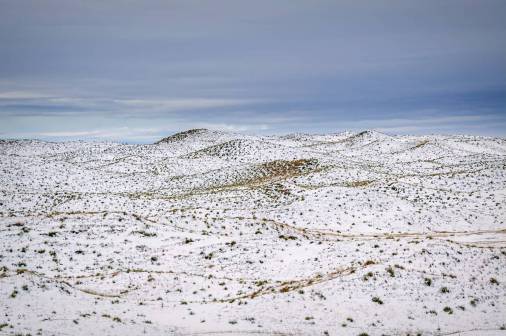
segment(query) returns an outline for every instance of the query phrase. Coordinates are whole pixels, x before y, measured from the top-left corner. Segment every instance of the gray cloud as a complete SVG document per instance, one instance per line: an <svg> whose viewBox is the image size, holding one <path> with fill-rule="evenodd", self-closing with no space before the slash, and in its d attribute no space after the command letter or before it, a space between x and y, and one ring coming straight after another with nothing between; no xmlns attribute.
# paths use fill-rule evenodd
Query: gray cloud
<svg viewBox="0 0 506 336"><path fill-rule="evenodd" d="M493 0L405 1L231 1L134 1L0 0L0 116L3 122L0 131L5 133L8 127L31 129L48 125L47 132L65 132L73 126L70 118L92 117L82 128L102 123L111 129L126 127L119 120L131 118L141 120L146 125L173 120L183 121L179 125L215 124L220 125L266 125L271 132L284 132L290 126L294 131L323 129L324 125L337 125L350 119L369 120L415 119L413 114L420 113L422 118L434 117L432 111L447 117L485 114L504 119L506 112L506 44L501 42L506 32L506 2ZM497 134L496 128L483 127L478 131L484 134ZM29 124L34 117L39 125ZM251 126L236 126L245 130Z"/></svg>

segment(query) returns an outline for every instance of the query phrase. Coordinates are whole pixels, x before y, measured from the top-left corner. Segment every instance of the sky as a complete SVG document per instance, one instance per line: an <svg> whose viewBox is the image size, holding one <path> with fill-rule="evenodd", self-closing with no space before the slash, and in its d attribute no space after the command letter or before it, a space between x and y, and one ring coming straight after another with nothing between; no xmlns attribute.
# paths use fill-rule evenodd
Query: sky
<svg viewBox="0 0 506 336"><path fill-rule="evenodd" d="M0 0L0 138L34 138L53 141L74 140L108 140L132 143L149 143L176 132L192 128L205 128L258 134L323 133L372 129L391 134L465 134L506 137L506 0L392 0L388 1L258 0L253 1L233 0L141 0Z"/></svg>

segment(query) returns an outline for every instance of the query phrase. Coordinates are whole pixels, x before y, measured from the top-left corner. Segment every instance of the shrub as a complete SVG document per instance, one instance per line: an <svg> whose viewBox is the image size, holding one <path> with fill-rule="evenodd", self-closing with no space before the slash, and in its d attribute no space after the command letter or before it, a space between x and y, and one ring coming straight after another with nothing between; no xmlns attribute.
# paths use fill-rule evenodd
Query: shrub
<svg viewBox="0 0 506 336"><path fill-rule="evenodd" d="M374 297L373 296L372 301L379 304L383 304L383 301L378 297Z"/></svg>
<svg viewBox="0 0 506 336"><path fill-rule="evenodd" d="M449 314L453 314L453 312L452 308L451 308L447 306L443 308L443 311Z"/></svg>

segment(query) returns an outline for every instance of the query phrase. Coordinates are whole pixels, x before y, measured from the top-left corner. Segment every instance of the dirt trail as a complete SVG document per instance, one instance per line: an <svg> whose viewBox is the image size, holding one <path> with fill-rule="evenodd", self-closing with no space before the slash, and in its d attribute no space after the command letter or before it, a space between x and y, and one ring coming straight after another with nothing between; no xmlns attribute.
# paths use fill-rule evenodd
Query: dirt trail
<svg viewBox="0 0 506 336"><path fill-rule="evenodd" d="M327 230L311 229L303 228L266 218L236 217L228 216L230 217L212 217L218 219L248 220L271 224L278 228L285 229L303 236L308 239L335 238L363 240L391 239L402 238L416 238L425 239L455 237L461 237L477 235L490 234L506 235L506 228L491 230L454 231L412 232L384 233L362 233L350 234Z"/></svg>
<svg viewBox="0 0 506 336"><path fill-rule="evenodd" d="M376 265L378 263L369 261L364 263L360 266L351 266L343 268L338 268L328 273L324 274L319 273L311 277L299 280L285 281L278 284L269 285L265 286L261 286L258 290L231 298L219 300L218 302L227 302L231 303L237 300L246 299L252 299L266 295L280 293L288 293L297 290L302 290L303 288L330 281L337 278L355 273L357 270L366 268L372 265Z"/></svg>

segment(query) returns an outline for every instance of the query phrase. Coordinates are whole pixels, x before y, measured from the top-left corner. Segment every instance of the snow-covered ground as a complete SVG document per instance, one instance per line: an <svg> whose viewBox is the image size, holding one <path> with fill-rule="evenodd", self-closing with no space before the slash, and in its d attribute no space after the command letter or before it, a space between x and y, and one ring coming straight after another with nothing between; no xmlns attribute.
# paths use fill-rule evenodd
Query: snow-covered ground
<svg viewBox="0 0 506 336"><path fill-rule="evenodd" d="M251 136L205 130L189 130L164 139L153 145L124 145L115 143L0 141L0 334L42 335L378 335L506 335L506 185L506 139L461 136L391 136L371 131L323 135Z"/></svg>

